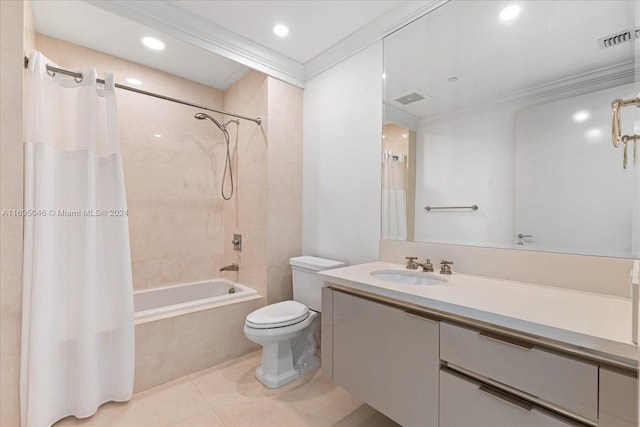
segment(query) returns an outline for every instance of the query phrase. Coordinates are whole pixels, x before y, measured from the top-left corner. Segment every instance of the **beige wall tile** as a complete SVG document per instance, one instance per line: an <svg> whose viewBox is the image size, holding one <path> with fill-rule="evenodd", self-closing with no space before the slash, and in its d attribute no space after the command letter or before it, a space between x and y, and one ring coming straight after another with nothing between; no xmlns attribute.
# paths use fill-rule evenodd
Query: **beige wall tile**
<svg viewBox="0 0 640 427"><path fill-rule="evenodd" d="M529 251L488 248L454 245L380 240L380 260L399 263L405 263L404 256L416 256L420 258L431 258L434 265L438 265L440 260L445 259L454 261L453 271L538 284L626 297L630 296L629 276L633 263L632 259L612 258Z"/></svg>
<svg viewBox="0 0 640 427"><path fill-rule="evenodd" d="M210 121L198 121L192 117L198 111L189 107L125 91L118 91L117 96L122 154L129 213L134 289L145 289L220 277L218 270L223 252L224 239L223 222L223 206L219 191L224 165L225 144L222 134ZM223 105L223 93L219 90L89 49L39 34L36 39L38 49L58 64L72 69L89 65L95 67L100 75L105 71L114 71L118 82L126 84L125 77L134 77L143 81L143 89L220 109Z"/></svg>
<svg viewBox="0 0 640 427"><path fill-rule="evenodd" d="M259 126L249 121L241 121L236 139L235 126L230 126L231 144L234 151L233 161L236 190L233 199L224 203L224 220L225 236L223 248L225 265L236 261L240 266L240 272L224 274L229 277L255 289L265 297L267 293L267 235L266 231L267 225L267 137L264 126ZM224 92L224 110L248 116L265 118L267 112L266 75L253 70ZM233 251L231 242L234 233L242 234L243 242L242 252Z"/></svg>
<svg viewBox="0 0 640 427"><path fill-rule="evenodd" d="M289 258L301 255L302 245L301 237L302 233L302 90L273 78L269 78L269 141L268 164L269 169L268 184L268 282L267 303L273 303L292 298L293 292Z"/></svg>
<svg viewBox="0 0 640 427"><path fill-rule="evenodd" d="M246 315L265 304L262 299L255 299L151 322L136 325L136 366L134 390L137 392L215 365L258 349L258 345L248 340L242 332Z"/></svg>
<svg viewBox="0 0 640 427"><path fill-rule="evenodd" d="M23 116L23 54L31 50L33 43L33 21L30 2L16 1L2 1L0 5L0 154L0 209L23 209L23 134L22 130ZM22 284L23 221L21 217L1 216L0 221L0 315L0 416L0 426L18 426L20 418L19 397L20 336L21 328Z"/></svg>

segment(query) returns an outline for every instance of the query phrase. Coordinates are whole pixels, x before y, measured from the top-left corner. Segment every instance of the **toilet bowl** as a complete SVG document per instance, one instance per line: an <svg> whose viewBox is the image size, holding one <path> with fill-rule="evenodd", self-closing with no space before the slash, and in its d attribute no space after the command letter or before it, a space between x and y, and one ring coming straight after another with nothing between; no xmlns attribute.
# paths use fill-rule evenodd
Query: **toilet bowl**
<svg viewBox="0 0 640 427"><path fill-rule="evenodd" d="M321 291L324 281L316 276L317 271L344 266L342 262L307 256L292 258L290 262L293 272L293 288L294 300L281 302L265 306L249 314L245 320L244 331L248 339L263 346L261 365L255 369L255 377L268 388L277 388L297 379L306 372L319 366L320 360L316 353L320 323Z"/></svg>

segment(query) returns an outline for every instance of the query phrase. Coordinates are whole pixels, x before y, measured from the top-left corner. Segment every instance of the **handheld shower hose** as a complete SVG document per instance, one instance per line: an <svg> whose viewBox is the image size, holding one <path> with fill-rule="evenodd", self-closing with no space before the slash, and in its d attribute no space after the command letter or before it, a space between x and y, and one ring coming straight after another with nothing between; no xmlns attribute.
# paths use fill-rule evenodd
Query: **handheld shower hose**
<svg viewBox="0 0 640 427"><path fill-rule="evenodd" d="M226 152L225 165L221 187L221 194L224 200L229 200L232 198L234 191L234 187L232 167L230 153L230 147L229 134L226 127L231 123L236 123L236 145L237 147L238 136L239 120L230 120L223 124L218 121L210 115L203 113L198 113L193 116L199 120L203 120L206 118L212 121L221 131L225 137L226 147ZM228 196L225 193L225 183L228 170L229 175L230 187L230 192Z"/></svg>

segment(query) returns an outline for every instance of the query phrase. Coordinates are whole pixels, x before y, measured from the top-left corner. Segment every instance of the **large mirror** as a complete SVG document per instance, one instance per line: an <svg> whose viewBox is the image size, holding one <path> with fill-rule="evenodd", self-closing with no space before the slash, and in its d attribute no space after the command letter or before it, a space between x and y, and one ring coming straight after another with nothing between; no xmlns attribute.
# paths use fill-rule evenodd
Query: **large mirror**
<svg viewBox="0 0 640 427"><path fill-rule="evenodd" d="M640 147L627 143L627 169L623 168L623 147L613 148L611 133L611 102L616 99L634 99L640 91L638 83L640 31L636 1L464 1L452 0L384 39L385 122L383 148L382 238L388 239L457 244L633 258L640 258ZM640 109L630 106L620 109L623 134L640 134Z"/></svg>

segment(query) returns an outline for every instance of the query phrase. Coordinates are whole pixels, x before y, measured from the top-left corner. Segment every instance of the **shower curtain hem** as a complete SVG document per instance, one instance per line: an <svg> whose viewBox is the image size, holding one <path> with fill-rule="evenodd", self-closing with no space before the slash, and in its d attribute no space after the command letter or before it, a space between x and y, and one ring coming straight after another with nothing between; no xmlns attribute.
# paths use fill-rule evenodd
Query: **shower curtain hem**
<svg viewBox="0 0 640 427"><path fill-rule="evenodd" d="M54 418L54 421L47 425L51 426L56 423L69 416L73 416L79 419L83 419L91 417L97 413L101 406L107 403L112 402L117 402L119 403L126 402L132 399L134 393L130 393L127 398L111 398L104 400L100 403L94 409L87 411L77 411L81 414L87 414L85 415L79 415L76 413L70 413Z"/></svg>

